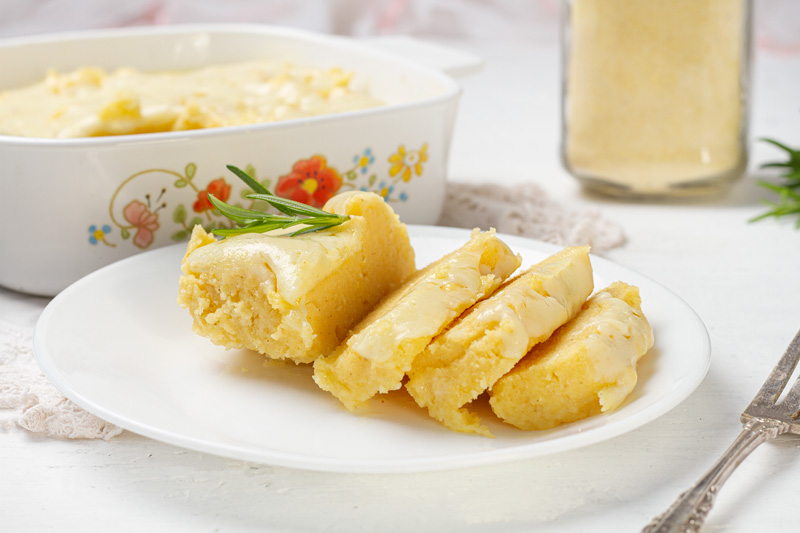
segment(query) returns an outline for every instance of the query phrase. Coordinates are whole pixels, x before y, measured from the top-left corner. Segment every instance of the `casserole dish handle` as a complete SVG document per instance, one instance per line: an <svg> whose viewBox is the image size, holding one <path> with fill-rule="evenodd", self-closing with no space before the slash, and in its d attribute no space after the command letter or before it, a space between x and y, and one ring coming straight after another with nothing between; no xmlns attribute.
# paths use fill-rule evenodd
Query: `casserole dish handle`
<svg viewBox="0 0 800 533"><path fill-rule="evenodd" d="M452 77L458 78L479 72L483 67L484 61L481 57L453 48L403 35L362 38L363 42L386 51L440 71Z"/></svg>

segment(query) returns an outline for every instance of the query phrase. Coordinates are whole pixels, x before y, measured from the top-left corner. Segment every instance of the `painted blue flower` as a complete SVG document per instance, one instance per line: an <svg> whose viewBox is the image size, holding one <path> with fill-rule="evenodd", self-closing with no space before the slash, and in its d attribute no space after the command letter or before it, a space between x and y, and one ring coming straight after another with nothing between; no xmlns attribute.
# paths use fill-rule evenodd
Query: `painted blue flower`
<svg viewBox="0 0 800 533"><path fill-rule="evenodd" d="M360 170L362 174L366 174L368 170L370 165L374 163L375 159L370 148L366 148L362 154L354 156L353 161L357 168Z"/></svg>
<svg viewBox="0 0 800 533"><path fill-rule="evenodd" d="M99 228L95 225L90 225L88 229L89 235L88 241L89 239L90 244L95 245L99 244L101 242L108 244L105 239L105 236L111 232L111 226L106 224L107 225L103 225Z"/></svg>
<svg viewBox="0 0 800 533"><path fill-rule="evenodd" d="M387 202L394 202L399 201L406 202L408 199L408 194L403 190L395 199L393 196L395 192L395 186L389 182L381 181L375 189L371 189L366 186L361 186L358 190L368 192L373 192L383 198Z"/></svg>
<svg viewBox="0 0 800 533"><path fill-rule="evenodd" d="M394 190L394 185L389 185L385 182L381 182L378 187L377 193L387 202L391 200L391 196Z"/></svg>

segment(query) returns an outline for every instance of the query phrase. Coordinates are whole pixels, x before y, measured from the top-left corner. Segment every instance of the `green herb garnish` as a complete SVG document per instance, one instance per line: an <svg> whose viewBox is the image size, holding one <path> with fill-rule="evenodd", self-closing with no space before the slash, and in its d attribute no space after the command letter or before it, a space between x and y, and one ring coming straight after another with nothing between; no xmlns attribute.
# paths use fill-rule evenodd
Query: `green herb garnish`
<svg viewBox="0 0 800 533"><path fill-rule="evenodd" d="M778 201L773 201L762 199L762 203L770 207L768 211L750 220L752 222L771 217L779 218L788 215L799 215L796 224L796 228L800 228L800 150L794 150L775 140L765 138L761 140L772 144L786 152L790 158L783 162L774 162L763 164L760 168L778 168L783 169L781 176L785 182L777 184L761 180L756 184L779 195Z"/></svg>
<svg viewBox="0 0 800 533"><path fill-rule="evenodd" d="M337 226L348 220L349 216L336 215L299 202L276 196L260 184L251 176L244 171L232 165L227 165L228 169L248 185L254 192L245 197L254 200L261 200L269 204L283 214L277 214L264 212L230 205L218 199L212 194L208 194L209 201L226 217L236 223L239 227L229 228L219 228L211 231L215 234L225 237L249 233L261 233L274 230L285 229L300 225L305 226L289 234L289 236L294 236L321 231Z"/></svg>

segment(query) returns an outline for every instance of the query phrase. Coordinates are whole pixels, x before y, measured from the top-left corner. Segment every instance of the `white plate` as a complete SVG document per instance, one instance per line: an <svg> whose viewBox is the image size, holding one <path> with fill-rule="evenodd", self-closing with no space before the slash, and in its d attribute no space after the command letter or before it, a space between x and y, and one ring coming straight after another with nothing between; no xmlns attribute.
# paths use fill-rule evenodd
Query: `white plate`
<svg viewBox="0 0 800 533"><path fill-rule="evenodd" d="M34 333L35 356L47 377L71 400L99 417L136 433L186 448L239 459L305 469L347 472L404 472L446 469L538 456L581 447L623 434L667 412L688 396L700 384L710 364L710 344L704 325L691 308L673 293L649 279L601 258L592 257L597 289L619 279L637 285L641 290L643 309L654 329L656 344L640 362L637 388L617 411L547 431L525 432L497 422L483 404L481 415L497 438L493 439L451 432L429 418L402 389L373 400L366 412L356 415L346 411L333 397L313 384L310 367L271 361L245 349L228 351L191 332L191 316L176 303L180 262L186 246L176 245L140 254L100 269L65 289L45 308ZM451 228L408 226L420 266L465 243L470 232ZM512 236L501 236L523 259L523 267L557 251L557 246Z"/></svg>

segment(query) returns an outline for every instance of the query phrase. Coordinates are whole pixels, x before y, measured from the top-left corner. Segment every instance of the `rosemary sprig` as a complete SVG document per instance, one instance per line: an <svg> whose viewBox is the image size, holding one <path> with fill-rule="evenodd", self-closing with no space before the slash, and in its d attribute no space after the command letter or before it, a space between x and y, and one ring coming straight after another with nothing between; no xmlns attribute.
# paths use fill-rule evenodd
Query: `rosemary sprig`
<svg viewBox="0 0 800 533"><path fill-rule="evenodd" d="M290 237L329 229L349 220L349 216L337 215L299 202L276 196L260 184L251 176L244 171L232 165L226 167L255 192L246 196L249 199L265 201L284 214L276 214L239 207L228 204L209 193L208 197L211 203L225 216L239 226L234 228L220 228L212 230L214 234L225 237L249 233L260 233L302 225L303 227L289 234Z"/></svg>
<svg viewBox="0 0 800 533"><path fill-rule="evenodd" d="M800 154L800 150L795 150L773 139L763 138L762 141L770 143L786 152L790 158L786 161L778 162L772 162L761 165L761 168L778 168L783 169L781 176L784 181L777 184L761 180L757 182L759 186L778 194L778 201L762 199L762 203L768 206L769 210L759 216L752 218L750 223L772 217L778 218L789 215L799 215L795 227L800 229L800 189Z"/></svg>

